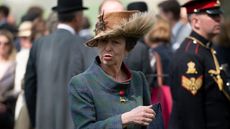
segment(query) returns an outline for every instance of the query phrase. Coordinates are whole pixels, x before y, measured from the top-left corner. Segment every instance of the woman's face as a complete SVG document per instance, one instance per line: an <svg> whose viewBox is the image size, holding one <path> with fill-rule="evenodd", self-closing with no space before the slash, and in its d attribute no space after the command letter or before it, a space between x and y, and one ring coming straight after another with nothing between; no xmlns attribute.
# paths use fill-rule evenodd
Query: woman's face
<svg viewBox="0 0 230 129"><path fill-rule="evenodd" d="M126 45L125 38L121 37L117 37L115 38L107 38L98 40L98 42L99 56L102 63L103 64L110 66L115 65L120 65L122 62L126 54L128 53L126 49Z"/></svg>
<svg viewBox="0 0 230 129"><path fill-rule="evenodd" d="M0 35L0 56L5 56L3 57L9 56L9 52L11 47L9 41L7 37L3 35Z"/></svg>

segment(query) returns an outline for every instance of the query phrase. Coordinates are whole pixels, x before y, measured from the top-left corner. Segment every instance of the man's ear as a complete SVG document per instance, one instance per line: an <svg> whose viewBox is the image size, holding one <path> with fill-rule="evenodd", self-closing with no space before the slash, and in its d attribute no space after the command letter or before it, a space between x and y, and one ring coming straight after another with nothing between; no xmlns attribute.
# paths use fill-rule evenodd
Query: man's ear
<svg viewBox="0 0 230 129"><path fill-rule="evenodd" d="M199 16L195 14L194 13L191 17L191 21L192 25L195 29L199 29L200 27L200 23Z"/></svg>

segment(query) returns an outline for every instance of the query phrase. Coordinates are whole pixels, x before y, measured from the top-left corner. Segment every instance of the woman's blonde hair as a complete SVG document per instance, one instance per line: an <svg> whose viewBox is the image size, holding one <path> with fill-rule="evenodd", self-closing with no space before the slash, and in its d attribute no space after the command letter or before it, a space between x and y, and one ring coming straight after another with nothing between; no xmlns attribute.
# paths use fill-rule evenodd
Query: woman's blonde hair
<svg viewBox="0 0 230 129"><path fill-rule="evenodd" d="M158 17L155 23L152 28L147 34L147 39L152 43L157 43L161 42L166 43L170 43L171 34L170 25L167 21L162 19L163 18Z"/></svg>
<svg viewBox="0 0 230 129"><path fill-rule="evenodd" d="M1 36L5 36L9 41L8 40L10 48L8 54L9 57L8 60L15 60L16 54L16 50L13 44L14 37L12 33L7 30L1 30L0 33Z"/></svg>

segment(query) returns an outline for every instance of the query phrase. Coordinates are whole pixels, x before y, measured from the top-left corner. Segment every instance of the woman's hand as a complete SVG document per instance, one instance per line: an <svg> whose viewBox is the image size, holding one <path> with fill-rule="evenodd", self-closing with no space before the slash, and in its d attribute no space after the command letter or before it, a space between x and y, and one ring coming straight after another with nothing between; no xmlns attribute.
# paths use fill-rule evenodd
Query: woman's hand
<svg viewBox="0 0 230 129"><path fill-rule="evenodd" d="M154 119L156 114L152 108L152 105L148 105L150 106L139 106L135 108L128 112L122 114L121 117L122 122L123 126L125 126L132 123L136 124L145 125L145 126L149 125L150 122Z"/></svg>

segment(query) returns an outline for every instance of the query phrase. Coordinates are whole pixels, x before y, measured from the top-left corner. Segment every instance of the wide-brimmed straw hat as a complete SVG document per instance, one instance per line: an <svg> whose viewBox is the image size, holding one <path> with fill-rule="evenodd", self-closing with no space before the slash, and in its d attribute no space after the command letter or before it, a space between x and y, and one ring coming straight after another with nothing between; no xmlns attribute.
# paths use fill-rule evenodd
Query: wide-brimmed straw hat
<svg viewBox="0 0 230 129"><path fill-rule="evenodd" d="M152 26L154 22L154 15L151 13L142 13L138 11L122 11L120 12L112 12L108 13L99 15L98 20L96 24L95 33L95 37L87 42L86 43L87 46L92 47L96 47L98 39L105 38L120 36L131 38L139 38L145 34Z"/></svg>

